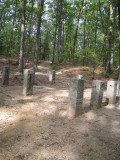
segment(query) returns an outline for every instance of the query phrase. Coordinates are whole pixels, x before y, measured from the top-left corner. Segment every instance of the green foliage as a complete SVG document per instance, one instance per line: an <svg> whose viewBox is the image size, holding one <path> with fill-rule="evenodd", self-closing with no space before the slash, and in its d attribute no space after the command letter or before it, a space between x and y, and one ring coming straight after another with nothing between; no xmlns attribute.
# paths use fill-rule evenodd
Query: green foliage
<svg viewBox="0 0 120 160"><path fill-rule="evenodd" d="M119 34L118 29L118 13L116 4L115 0L114 2L109 0L105 1L101 0L99 4L99 0L91 0L85 1L82 7L82 1L76 0L72 1L64 0L62 6L62 12L60 13L60 1L55 0L53 1L46 1L42 18L42 22L40 34L39 59L52 60L53 58L53 47L55 52L54 57L56 63L57 61L57 54L59 54L59 62L72 62L90 66L95 70L98 66L103 64L103 60L106 61L106 65L108 66L108 60L110 62L112 50L114 54L114 58L113 67L118 68L119 58L118 51L119 47L118 42L119 42L118 38ZM0 22L1 20L0 29L0 53L3 53L8 56L18 55L19 53L20 37L21 31L22 5L23 0L5 0L1 6L0 15ZM25 31L25 35L24 56L29 57L34 57L36 36L37 20L39 11L38 6L38 1L33 0L27 0L26 9ZM110 7L111 1L113 6L113 17L114 23L110 18ZM56 65L51 65L52 69L56 70L57 69ZM110 47L110 41L113 40L112 43L113 51ZM76 32L77 30L76 45L74 42ZM74 44L75 46L75 53L73 56L73 52ZM80 9L81 7L80 19L78 19ZM113 33L110 34L111 27ZM32 6L32 1L33 3L33 9ZM108 76L107 74L103 76Z"/></svg>
<svg viewBox="0 0 120 160"><path fill-rule="evenodd" d="M108 73L102 72L101 75L102 76L105 78L110 78L110 74Z"/></svg>
<svg viewBox="0 0 120 160"><path fill-rule="evenodd" d="M9 56L13 56L17 55L16 50L17 49L10 49L9 52Z"/></svg>
<svg viewBox="0 0 120 160"><path fill-rule="evenodd" d="M93 70L90 68L84 68L83 71L88 75L92 75L93 74Z"/></svg>
<svg viewBox="0 0 120 160"><path fill-rule="evenodd" d="M67 60L68 60L69 56L69 54L67 53L63 53L65 54L60 54L60 61Z"/></svg>
<svg viewBox="0 0 120 160"><path fill-rule="evenodd" d="M38 154L33 154L33 158L34 156L36 160L37 159L39 158Z"/></svg>
<svg viewBox="0 0 120 160"><path fill-rule="evenodd" d="M57 70L57 68L56 64L51 64L51 68L54 70Z"/></svg>

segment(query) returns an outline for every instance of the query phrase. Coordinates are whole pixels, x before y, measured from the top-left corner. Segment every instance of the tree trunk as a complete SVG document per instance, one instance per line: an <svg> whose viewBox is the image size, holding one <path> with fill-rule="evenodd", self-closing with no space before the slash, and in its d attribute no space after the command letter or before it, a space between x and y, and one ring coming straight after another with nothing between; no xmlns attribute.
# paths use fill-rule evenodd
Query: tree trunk
<svg viewBox="0 0 120 160"><path fill-rule="evenodd" d="M53 52L52 63L56 62L55 61L55 54L56 42L57 29L57 17L56 15L56 19L55 30L54 39ZM57 7L57 16L58 14L58 5Z"/></svg>
<svg viewBox="0 0 120 160"><path fill-rule="evenodd" d="M116 1L118 2L118 19L119 33L119 67L118 80L118 86L117 93L119 97L120 95L120 0Z"/></svg>
<svg viewBox="0 0 120 160"><path fill-rule="evenodd" d="M39 12L37 25L37 29L36 40L35 49L34 62L34 71L36 71L38 63L38 59L39 45L39 40L40 34L41 20L42 14L43 12L44 0L39 0Z"/></svg>
<svg viewBox="0 0 120 160"><path fill-rule="evenodd" d="M98 24L98 20L96 20L96 21L95 34L95 45L94 50L95 48L95 55L96 53L96 49L97 37ZM98 9L97 11L97 17L98 15Z"/></svg>
<svg viewBox="0 0 120 160"><path fill-rule="evenodd" d="M32 8L31 12L30 21L29 33L28 40L29 41L28 46L28 50L27 57L31 51L32 53L32 47L31 40L32 26L33 26L32 22L33 16L33 12L34 0L32 0L31 8Z"/></svg>
<svg viewBox="0 0 120 160"><path fill-rule="evenodd" d="M26 0L24 0L23 3L23 10L21 22L21 33L20 44L20 48L19 61L19 65L18 68L19 66L18 70L19 68L19 72L23 72L23 64L24 66L23 62L23 58L24 46L24 39L25 25L25 19L26 5Z"/></svg>
<svg viewBox="0 0 120 160"><path fill-rule="evenodd" d="M113 6L111 2L110 7L110 17L109 30L109 60L108 69L108 73L111 73L113 66L113 42L114 44L113 39L114 41L113 34Z"/></svg>
<svg viewBox="0 0 120 160"><path fill-rule="evenodd" d="M103 53L104 51L103 63L105 72L106 72L107 66L107 61L106 50L106 46L105 33L104 23L101 10L101 5L100 0L99 1L99 9L101 20L102 27L103 35Z"/></svg>
<svg viewBox="0 0 120 160"><path fill-rule="evenodd" d="M72 63L74 63L74 57L76 44L78 32L78 30L80 18L81 13L83 4L84 4L84 0L82 2L82 4L79 11L77 22L76 30L75 31L74 42L73 46L72 59Z"/></svg>
<svg viewBox="0 0 120 160"><path fill-rule="evenodd" d="M63 4L63 0L60 0L60 3L58 0L59 5L58 6L59 8L58 13L59 11L58 24L58 38L57 51L57 64L59 64L59 56L61 52L61 40L62 26L62 10Z"/></svg>
<svg viewBox="0 0 120 160"><path fill-rule="evenodd" d="M83 48L85 50L86 46L86 17L85 15L84 22L84 35ZM83 67L85 65L86 57L86 52L84 51L83 56ZM85 11L86 13L86 8ZM86 7L86 6L85 5L85 7Z"/></svg>
<svg viewBox="0 0 120 160"><path fill-rule="evenodd" d="M16 19L16 15L17 5L17 0L16 0L15 7L15 11L13 21L13 25L11 35L11 47L9 48L13 49L14 37L13 36L15 23Z"/></svg>

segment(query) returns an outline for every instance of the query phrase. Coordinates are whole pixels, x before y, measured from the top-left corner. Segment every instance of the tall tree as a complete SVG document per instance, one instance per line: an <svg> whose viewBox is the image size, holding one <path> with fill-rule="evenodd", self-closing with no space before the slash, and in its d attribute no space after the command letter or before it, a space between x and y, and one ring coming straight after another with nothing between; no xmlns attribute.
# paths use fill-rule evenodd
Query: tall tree
<svg viewBox="0 0 120 160"><path fill-rule="evenodd" d="M23 3L23 9L22 13L21 26L21 34L20 43L20 47L19 60L19 66L18 67L20 68L18 68L20 72L23 72L23 64L24 66L23 61L24 45L24 39L25 25L25 20L26 6L26 0L24 0Z"/></svg>
<svg viewBox="0 0 120 160"><path fill-rule="evenodd" d="M34 62L34 70L36 70L37 69L38 61L39 45L40 31L41 24L41 20L43 12L44 0L39 0L39 12L38 16L37 29L36 39L35 48Z"/></svg>
<svg viewBox="0 0 120 160"><path fill-rule="evenodd" d="M10 48L12 49L13 47L14 39L13 34L14 36L13 32L14 34L14 28L16 20L16 15L17 9L18 5L17 7L18 1L16 0L14 2L15 7L14 11L15 9L14 13L13 17L14 15L13 19L13 23L11 35L11 44Z"/></svg>
<svg viewBox="0 0 120 160"><path fill-rule="evenodd" d="M108 71L107 69L108 73L111 73L113 66L113 47L114 43L113 30L113 4L111 1L110 5L110 9L109 22L109 54L108 61L109 59L108 64Z"/></svg>
<svg viewBox="0 0 120 160"><path fill-rule="evenodd" d="M52 58L52 63L56 62L55 61L55 55L56 41L57 32L58 24L58 1L56 7L54 10L56 11L56 15L55 26L54 38L53 42L54 40L53 45L53 52L52 55L53 53Z"/></svg>
<svg viewBox="0 0 120 160"><path fill-rule="evenodd" d="M28 54L26 55L30 55L29 54L32 49L31 38L33 23L32 25L33 14L33 11L34 7L33 9L34 4L34 0L31 0L31 9L30 22L29 21L30 25L29 23L29 29L28 42L29 42L28 45Z"/></svg>
<svg viewBox="0 0 120 160"><path fill-rule="evenodd" d="M119 69L118 82L118 95L120 95L120 0L117 0L118 12L118 20L119 34Z"/></svg>
<svg viewBox="0 0 120 160"><path fill-rule="evenodd" d="M106 72L107 66L107 62L106 49L106 45L105 32L105 27L104 20L102 15L101 6L101 1L99 0L99 9L101 22L102 26L103 40L103 50L104 54L103 59L103 63L105 72Z"/></svg>
<svg viewBox="0 0 120 160"><path fill-rule="evenodd" d="M58 8L59 6L58 10L59 8L58 12L59 16L58 14L58 37L57 50L57 64L59 64L59 56L61 52L61 39L62 35L61 37L62 31L62 14L63 4L63 0L59 0L61 1L58 1Z"/></svg>
<svg viewBox="0 0 120 160"><path fill-rule="evenodd" d="M72 64L74 61L74 56L76 44L78 32L79 25L80 17L82 9L84 2L84 0L82 0L82 3L80 8L79 11L78 15L76 28L74 38L73 50L72 57Z"/></svg>

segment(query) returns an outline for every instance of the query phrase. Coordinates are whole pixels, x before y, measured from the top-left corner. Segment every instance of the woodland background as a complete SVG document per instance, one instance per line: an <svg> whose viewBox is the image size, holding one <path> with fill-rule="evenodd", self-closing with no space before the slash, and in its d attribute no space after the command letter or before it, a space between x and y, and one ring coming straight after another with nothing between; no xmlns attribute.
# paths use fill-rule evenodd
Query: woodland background
<svg viewBox="0 0 120 160"><path fill-rule="evenodd" d="M34 69L37 70L37 65L39 60L48 60L58 65L63 62L68 63L84 65L92 65L94 68L100 65L104 67L104 73L111 73L115 68L118 69L120 65L120 1L114 0L53 0L0 0L0 54L7 56L18 56L18 61L19 71L22 72L24 67L24 58L34 60Z"/></svg>

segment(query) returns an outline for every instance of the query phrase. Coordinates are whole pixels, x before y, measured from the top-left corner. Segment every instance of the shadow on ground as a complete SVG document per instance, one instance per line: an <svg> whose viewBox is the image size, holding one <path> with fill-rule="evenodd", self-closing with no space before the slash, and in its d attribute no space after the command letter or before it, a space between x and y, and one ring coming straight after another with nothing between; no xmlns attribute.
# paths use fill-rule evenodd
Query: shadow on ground
<svg viewBox="0 0 120 160"><path fill-rule="evenodd" d="M1 104L0 111L0 160L65 160L120 160L120 107L119 102L115 105L109 105L105 106L100 109L96 110L90 110L89 106L90 102L91 89L89 88L92 84L85 84L86 88L84 92L84 98L83 113L78 117L70 121L67 117L68 99L69 80L57 77L55 84L48 84L48 76L47 72L49 68L45 64L40 68L42 73L37 73L37 78L36 85L38 86L42 85L47 86L42 88L34 88L33 96L23 97L22 94L22 86L16 86L0 87L1 92L0 95L0 100ZM43 68L45 69L42 74ZM104 99L105 101L105 94Z"/></svg>

